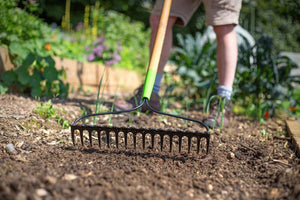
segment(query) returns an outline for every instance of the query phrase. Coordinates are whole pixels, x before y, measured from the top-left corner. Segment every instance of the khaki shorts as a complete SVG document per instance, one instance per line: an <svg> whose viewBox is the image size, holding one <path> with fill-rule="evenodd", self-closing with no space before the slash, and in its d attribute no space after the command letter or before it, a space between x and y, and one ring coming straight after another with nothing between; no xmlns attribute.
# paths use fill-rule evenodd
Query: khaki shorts
<svg viewBox="0 0 300 200"><path fill-rule="evenodd" d="M242 0L203 0L206 16L206 25L210 25L214 26L217 25L238 24L239 15L241 7ZM175 24L179 26L186 26L188 22L201 3L201 0L173 0L171 9L170 16L179 17ZM160 15L163 5L164 0L156 0L153 11L152 10L152 15Z"/></svg>

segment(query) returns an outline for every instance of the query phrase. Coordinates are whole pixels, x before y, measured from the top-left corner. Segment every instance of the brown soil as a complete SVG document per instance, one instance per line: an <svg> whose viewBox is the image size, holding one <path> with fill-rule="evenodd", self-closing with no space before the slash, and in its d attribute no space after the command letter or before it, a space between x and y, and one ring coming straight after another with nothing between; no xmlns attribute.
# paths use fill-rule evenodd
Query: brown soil
<svg viewBox="0 0 300 200"><path fill-rule="evenodd" d="M142 150L139 145L137 150L132 149L100 148L97 145L89 146L85 140L85 146L81 146L76 134L76 147L72 144L70 130L64 130L52 119L46 120L33 112L39 102L27 97L14 95L0 95L0 199L145 199L300 199L300 160L295 154L289 138L286 134L286 128L283 120L269 119L266 124L259 124L242 116L234 116L230 128L218 130L211 134L210 152L206 155L203 151L199 154L195 152L187 153L185 148L181 154L175 150L171 154L165 149L161 152L158 148ZM184 128L185 124L175 121L171 117L163 118L158 115L150 115L140 114L130 116L122 115L111 120L114 126L129 125L143 127L167 128L176 126ZM94 110L94 104L95 96L85 96L74 94L67 100L53 100L54 107L64 109L63 117L71 122L81 115L83 108ZM201 110L188 113L191 118L203 119ZM9 150L7 144L13 144L15 151ZM109 117L102 117L100 121L108 121ZM92 141L96 144L98 139Z"/></svg>

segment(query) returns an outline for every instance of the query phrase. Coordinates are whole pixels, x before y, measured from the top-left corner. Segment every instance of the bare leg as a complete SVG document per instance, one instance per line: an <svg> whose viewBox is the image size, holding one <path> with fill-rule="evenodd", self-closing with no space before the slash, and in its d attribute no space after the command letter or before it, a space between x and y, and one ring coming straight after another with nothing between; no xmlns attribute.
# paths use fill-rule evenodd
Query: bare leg
<svg viewBox="0 0 300 200"><path fill-rule="evenodd" d="M168 22L164 43L161 56L157 73L159 74L163 74L164 68L169 58L173 40L172 37L173 37L173 33L172 29L176 21L177 17L174 17L170 16ZM159 24L160 16L156 15L151 15L150 19L151 31L150 49L150 53L151 53L154 45L155 39Z"/></svg>
<svg viewBox="0 0 300 200"><path fill-rule="evenodd" d="M231 93L234 80L237 61L238 50L237 45L237 41L236 34L234 30L234 25L222 25L220 26L214 26L214 30L216 34L217 38L217 56L218 78L219 80L218 95L230 100ZM225 106L224 110L225 110L223 117L219 110L219 104L212 105L210 112L210 116L202 121L212 128L215 127L224 127L228 126L230 122L229 122L231 114L231 105L229 101Z"/></svg>
<svg viewBox="0 0 300 200"><path fill-rule="evenodd" d="M232 88L233 85L236 68L238 51L236 33L234 29L234 25L223 25L219 26L214 26L214 30L216 34L217 38L217 61L218 73L219 85L221 85Z"/></svg>

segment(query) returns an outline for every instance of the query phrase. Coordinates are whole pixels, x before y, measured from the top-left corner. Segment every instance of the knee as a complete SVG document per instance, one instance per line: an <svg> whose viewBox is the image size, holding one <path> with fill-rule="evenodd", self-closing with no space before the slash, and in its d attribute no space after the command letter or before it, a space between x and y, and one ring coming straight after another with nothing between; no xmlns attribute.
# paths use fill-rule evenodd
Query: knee
<svg viewBox="0 0 300 200"><path fill-rule="evenodd" d="M158 29L159 24L160 20L160 16L158 15L151 15L150 18L150 25L152 30L154 30ZM175 23L177 19L177 17L170 16L168 20L168 26L166 27L171 28L172 28Z"/></svg>
<svg viewBox="0 0 300 200"><path fill-rule="evenodd" d="M233 31L234 31L234 26L233 24L230 24L226 25L220 25L212 27L214 28L214 31L216 35L218 38L224 36L229 33Z"/></svg>
<svg viewBox="0 0 300 200"><path fill-rule="evenodd" d="M157 28L159 24L160 16L156 15L151 15L150 18L150 25L152 29L156 29Z"/></svg>

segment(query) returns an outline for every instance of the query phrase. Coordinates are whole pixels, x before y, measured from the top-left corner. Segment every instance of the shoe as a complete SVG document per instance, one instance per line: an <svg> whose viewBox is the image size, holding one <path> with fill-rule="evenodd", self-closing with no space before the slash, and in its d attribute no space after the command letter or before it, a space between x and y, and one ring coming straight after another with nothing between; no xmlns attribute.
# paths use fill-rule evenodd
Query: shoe
<svg viewBox="0 0 300 200"><path fill-rule="evenodd" d="M210 105L209 115L208 118L204 119L203 122L211 128L223 128L228 127L230 123L231 111L232 105L230 100L226 100L226 98L218 96L214 99ZM221 110L221 105L224 104L223 110ZM220 100L221 98L221 102Z"/></svg>
<svg viewBox="0 0 300 200"><path fill-rule="evenodd" d="M142 85L136 89L133 96L129 99L124 101L116 101L114 104L114 110L117 111L121 111L131 109L137 106L140 102L142 98L143 90L143 86L145 85ZM159 94L152 92L151 99L150 97L149 105L155 110L156 110L160 111L161 107ZM146 112L148 109L146 105L141 106L141 110L142 112Z"/></svg>

